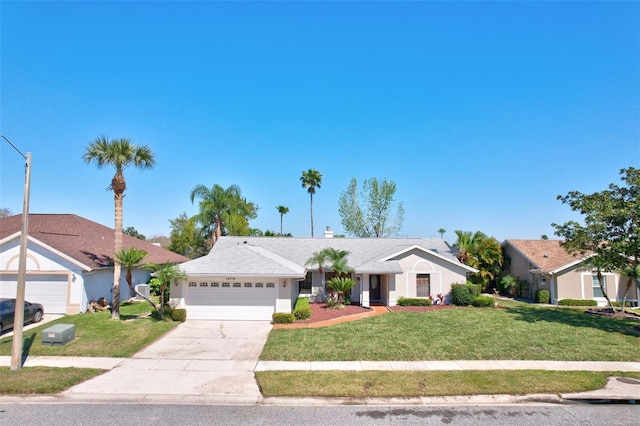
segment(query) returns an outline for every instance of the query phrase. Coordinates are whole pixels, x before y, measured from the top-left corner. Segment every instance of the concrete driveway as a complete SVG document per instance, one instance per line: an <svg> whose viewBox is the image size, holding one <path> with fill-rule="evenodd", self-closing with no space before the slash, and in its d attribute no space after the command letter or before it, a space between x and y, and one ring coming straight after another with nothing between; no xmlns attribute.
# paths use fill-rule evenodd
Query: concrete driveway
<svg viewBox="0 0 640 426"><path fill-rule="evenodd" d="M214 400L221 403L243 402L257 402L261 396L253 372L272 326L269 321L219 321L187 320L166 335L103 375L75 386L62 393L63 396L106 400L149 401L194 402L201 398L203 402Z"/></svg>

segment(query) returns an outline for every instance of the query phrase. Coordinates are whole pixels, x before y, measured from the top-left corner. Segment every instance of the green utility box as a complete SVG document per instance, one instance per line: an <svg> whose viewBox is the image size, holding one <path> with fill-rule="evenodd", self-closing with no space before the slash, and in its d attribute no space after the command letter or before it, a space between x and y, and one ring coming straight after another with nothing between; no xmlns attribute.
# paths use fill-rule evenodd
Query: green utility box
<svg viewBox="0 0 640 426"><path fill-rule="evenodd" d="M60 346L65 345L75 339L75 325L71 324L57 324L46 329L42 331L42 344L50 346Z"/></svg>

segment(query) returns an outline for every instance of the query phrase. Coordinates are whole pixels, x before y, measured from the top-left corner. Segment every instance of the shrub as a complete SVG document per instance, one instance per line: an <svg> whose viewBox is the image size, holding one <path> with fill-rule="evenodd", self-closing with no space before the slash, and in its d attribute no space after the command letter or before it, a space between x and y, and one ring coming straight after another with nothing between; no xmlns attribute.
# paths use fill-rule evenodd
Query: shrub
<svg viewBox="0 0 640 426"><path fill-rule="evenodd" d="M453 284L451 291L451 301L454 305L463 306L467 306L471 304L476 295L473 294L473 285L465 284Z"/></svg>
<svg viewBox="0 0 640 426"><path fill-rule="evenodd" d="M159 296L162 283L162 280L154 277L149 280L150 294L155 296Z"/></svg>
<svg viewBox="0 0 640 426"><path fill-rule="evenodd" d="M272 316L273 323L276 324L289 324L294 322L295 318L293 314L291 313L274 313Z"/></svg>
<svg viewBox="0 0 640 426"><path fill-rule="evenodd" d="M597 306L597 301L590 299L562 299L558 301L558 305L563 306Z"/></svg>
<svg viewBox="0 0 640 426"><path fill-rule="evenodd" d="M612 305L615 307L622 307L622 302L618 301L612 301ZM630 301L626 301L625 303L625 307L632 307L634 306L633 302ZM594 305L596 304L595 302Z"/></svg>
<svg viewBox="0 0 640 426"><path fill-rule="evenodd" d="M311 310L309 304L309 299L305 297L299 297L296 302L293 313L296 320L302 320L310 318L311 314Z"/></svg>
<svg viewBox="0 0 640 426"><path fill-rule="evenodd" d="M512 275L508 275L503 277L498 281L497 285L497 289L501 294L512 297L516 295L518 282L517 277Z"/></svg>
<svg viewBox="0 0 640 426"><path fill-rule="evenodd" d="M187 313L186 309L172 309L170 315L173 321L177 321L182 322L186 321Z"/></svg>
<svg viewBox="0 0 640 426"><path fill-rule="evenodd" d="M538 303L548 304L550 299L550 294L548 290L537 290L535 294L535 302Z"/></svg>
<svg viewBox="0 0 640 426"><path fill-rule="evenodd" d="M432 303L430 299L420 298L409 298L401 297L397 300L397 304L400 306L431 306Z"/></svg>
<svg viewBox="0 0 640 426"><path fill-rule="evenodd" d="M475 307L494 307L495 303L495 301L493 297L489 296L478 296L473 299L472 304Z"/></svg>

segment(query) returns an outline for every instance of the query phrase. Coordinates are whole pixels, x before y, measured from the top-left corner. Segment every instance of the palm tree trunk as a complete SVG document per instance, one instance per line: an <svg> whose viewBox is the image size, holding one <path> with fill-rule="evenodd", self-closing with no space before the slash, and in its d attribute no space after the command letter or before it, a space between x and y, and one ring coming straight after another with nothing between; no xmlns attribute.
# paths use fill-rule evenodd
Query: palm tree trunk
<svg viewBox="0 0 640 426"><path fill-rule="evenodd" d="M122 248L122 244L123 236L122 238L123 206L123 194L114 190L115 216L115 249L114 253L118 253ZM120 295L120 286L121 266L119 262L114 262L114 273L112 297L111 308L112 306L112 319L119 319Z"/></svg>
<svg viewBox="0 0 640 426"><path fill-rule="evenodd" d="M283 234L283 214L281 213L280 235L282 236Z"/></svg>
<svg viewBox="0 0 640 426"><path fill-rule="evenodd" d="M310 209L311 227L311 236L313 239L314 235L314 231L313 214L313 193L310 193Z"/></svg>

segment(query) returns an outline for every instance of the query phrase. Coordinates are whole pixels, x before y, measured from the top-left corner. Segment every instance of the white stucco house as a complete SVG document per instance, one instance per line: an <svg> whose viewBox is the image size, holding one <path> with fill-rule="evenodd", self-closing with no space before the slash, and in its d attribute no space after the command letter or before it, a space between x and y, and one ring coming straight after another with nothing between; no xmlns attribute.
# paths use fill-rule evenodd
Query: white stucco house
<svg viewBox="0 0 640 426"><path fill-rule="evenodd" d="M114 230L110 228L73 214L30 214L26 270L25 297L27 301L41 303L44 307L45 313L74 314L86 311L89 301L105 297L110 303L113 281ZM16 292L21 230L21 214L0 219L0 298L16 298ZM183 263L188 258L127 235L123 235L123 248L135 247L147 251L148 255L142 262L165 263ZM148 283L150 276L149 272L142 268L136 268L133 272L133 285ZM120 299L125 300L133 296L125 280L126 271L122 270Z"/></svg>
<svg viewBox="0 0 640 426"><path fill-rule="evenodd" d="M324 238L251 237L223 237L218 240L208 255L180 264L181 269L186 272L188 279L174 282L171 289L172 304L186 307L188 319L242 320L270 320L274 312L290 313L299 295L321 300L325 298L325 279L330 265L326 265L321 274L317 265L305 265L313 253L328 248L348 251L348 264L353 270L352 277L356 283L351 292L351 300L366 307L372 304L395 305L399 297L426 297L439 294L449 295L452 283L465 283L467 275L478 271L459 262L442 239L400 238L363 239L359 238L333 238L329 231Z"/></svg>

